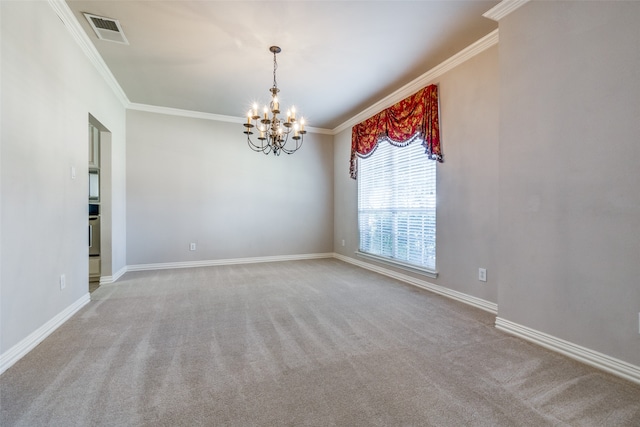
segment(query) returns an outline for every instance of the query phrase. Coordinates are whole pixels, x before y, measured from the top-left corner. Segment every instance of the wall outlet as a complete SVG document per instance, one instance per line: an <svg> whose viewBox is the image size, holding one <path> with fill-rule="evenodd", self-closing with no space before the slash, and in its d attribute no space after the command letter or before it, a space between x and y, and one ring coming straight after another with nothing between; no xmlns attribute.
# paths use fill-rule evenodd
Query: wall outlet
<svg viewBox="0 0 640 427"><path fill-rule="evenodd" d="M487 272L485 268L479 268L478 273L478 279L479 281L486 282L487 280Z"/></svg>
<svg viewBox="0 0 640 427"><path fill-rule="evenodd" d="M196 243L190 243L190 251L195 251L196 249Z"/></svg>
<svg viewBox="0 0 640 427"><path fill-rule="evenodd" d="M345 245L345 239L342 239L341 244L343 248Z"/></svg>
<svg viewBox="0 0 640 427"><path fill-rule="evenodd" d="M65 274L61 274L59 280L60 290L63 290L66 286L66 278Z"/></svg>

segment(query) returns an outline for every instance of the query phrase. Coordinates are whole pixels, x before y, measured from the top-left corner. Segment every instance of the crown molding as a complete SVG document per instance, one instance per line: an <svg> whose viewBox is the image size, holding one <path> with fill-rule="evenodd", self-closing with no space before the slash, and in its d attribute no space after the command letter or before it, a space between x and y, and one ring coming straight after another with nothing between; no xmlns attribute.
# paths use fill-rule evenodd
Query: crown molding
<svg viewBox="0 0 640 427"><path fill-rule="evenodd" d="M130 103L127 107L128 109L147 112L176 116L200 119L236 123L245 123L246 118L214 114L190 110L150 105L148 104L134 103Z"/></svg>
<svg viewBox="0 0 640 427"><path fill-rule="evenodd" d="M135 103L130 103L127 107L128 109L146 112L191 118L234 123L242 124L246 122L246 117L240 117L221 115L190 110L186 110L174 108L157 106L147 104ZM331 131L327 129L317 128L306 126L306 131L310 133L327 134L332 135Z"/></svg>
<svg viewBox="0 0 640 427"><path fill-rule="evenodd" d="M82 49L86 56L95 67L121 103L127 109L177 116L235 123L244 123L245 117L236 117L165 107L160 107L146 104L132 103L128 98L99 53L87 35L71 10L64 0L48 0L49 4L63 23L74 39ZM313 133L333 135L331 130L306 126L307 133Z"/></svg>
<svg viewBox="0 0 640 427"><path fill-rule="evenodd" d="M503 18L522 6L530 0L503 0L498 4L488 11L481 15L486 18L491 19L495 21L499 21Z"/></svg>
<svg viewBox="0 0 640 427"><path fill-rule="evenodd" d="M385 109L418 91L440 76L498 43L499 39L499 33L496 29L424 74L368 108L332 130L307 126L308 133L328 134L333 136ZM244 123L246 118L218 115L214 114L134 103L129 103L128 108L135 110L188 117L237 123Z"/></svg>
<svg viewBox="0 0 640 427"><path fill-rule="evenodd" d="M76 18L64 0L47 0L49 4L74 38L90 61L96 68L123 106L128 109L185 117L235 123L244 123L245 118L221 115L174 108L156 106L131 102L84 31ZM369 107L360 113L333 129L326 129L307 126L307 131L311 133L335 135L377 113L416 92L440 76L476 55L498 43L498 31L497 29L482 38L403 87ZM493 18L487 15L501 7L509 12L501 14L501 18L530 0L505 0L482 16Z"/></svg>
<svg viewBox="0 0 640 427"><path fill-rule="evenodd" d="M74 39L94 66L118 99L125 108L131 103L125 93L86 34L71 10L64 0L48 0L49 4L63 23Z"/></svg>
<svg viewBox="0 0 640 427"><path fill-rule="evenodd" d="M358 114L332 130L332 134L335 135L376 114L418 91L447 72L498 43L499 39L498 28L461 51L425 73L421 76L389 95Z"/></svg>

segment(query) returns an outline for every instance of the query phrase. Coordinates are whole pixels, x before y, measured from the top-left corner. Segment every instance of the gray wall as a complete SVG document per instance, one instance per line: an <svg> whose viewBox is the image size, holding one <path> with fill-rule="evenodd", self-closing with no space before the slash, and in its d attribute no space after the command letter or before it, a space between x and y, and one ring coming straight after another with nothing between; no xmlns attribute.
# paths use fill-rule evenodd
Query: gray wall
<svg viewBox="0 0 640 427"><path fill-rule="evenodd" d="M0 240L2 268L0 274L0 355L4 353L88 293L88 155L87 126L90 113L112 131L112 151L114 166L112 172L112 262L116 270L125 267L124 196L125 110L85 55L47 2L4 2L0 3L2 51L1 109L1 201ZM66 275L66 288L60 291L59 278L62 273ZM71 166L76 168L76 179L71 179Z"/></svg>
<svg viewBox="0 0 640 427"><path fill-rule="evenodd" d="M418 278L498 304L500 317L640 366L640 337L638 330L640 259L640 119L640 2L531 2L500 21L500 44L465 62L433 82L440 85L442 132L445 163L438 166L438 279ZM0 355L87 294L87 180L87 121L89 112L111 132L111 271L114 275L127 265L332 252L355 258L357 246L357 185L348 176L350 129L333 137L308 133L304 148L293 156L274 158L251 152L242 139L241 125L134 111L126 112L46 2L0 2L1 59L0 234ZM488 283L477 281L477 267L488 268ZM59 290L59 274L67 274L67 289ZM199 244L196 252L188 251L190 241ZM70 179L70 167L75 166L78 178Z"/></svg>
<svg viewBox="0 0 640 427"><path fill-rule="evenodd" d="M499 248L500 270L498 304L501 317L640 366L640 339L638 321L640 306L640 40L640 2L530 2L500 21L500 135Z"/></svg>
<svg viewBox="0 0 640 427"><path fill-rule="evenodd" d="M441 112L441 133L445 163L437 165L437 269L440 275L435 279L413 274L417 278L495 303L497 301L498 262L496 249L498 225L498 176L499 86L498 48L494 46L449 71L433 82L439 85ZM335 136L335 182L334 251L342 255L355 258L354 252L358 249L357 199L357 183L348 176L351 138L350 128ZM478 267L487 268L488 279L486 283L478 281Z"/></svg>
<svg viewBox="0 0 640 427"><path fill-rule="evenodd" d="M293 155L268 156L250 151L241 124L173 116L129 110L127 116L127 220L128 234L127 261L129 265L320 253L333 252L333 145L331 136L308 133L301 149ZM197 251L189 251L190 242L197 243Z"/></svg>

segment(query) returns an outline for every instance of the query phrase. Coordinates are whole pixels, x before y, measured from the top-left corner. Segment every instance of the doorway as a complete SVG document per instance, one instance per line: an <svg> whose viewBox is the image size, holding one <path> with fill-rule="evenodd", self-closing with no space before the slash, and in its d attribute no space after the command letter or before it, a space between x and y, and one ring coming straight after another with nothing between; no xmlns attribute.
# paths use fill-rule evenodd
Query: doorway
<svg viewBox="0 0 640 427"><path fill-rule="evenodd" d="M89 208L88 212L89 248L89 292L96 291L105 276L111 276L112 264L110 235L112 218L111 211L111 132L99 121L89 113L88 122L88 152Z"/></svg>

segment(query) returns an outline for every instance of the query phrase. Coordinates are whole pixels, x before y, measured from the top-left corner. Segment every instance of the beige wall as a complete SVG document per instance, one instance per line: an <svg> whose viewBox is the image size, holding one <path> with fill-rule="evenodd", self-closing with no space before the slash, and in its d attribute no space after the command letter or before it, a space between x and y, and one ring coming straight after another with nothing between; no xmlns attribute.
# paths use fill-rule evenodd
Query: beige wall
<svg viewBox="0 0 640 427"><path fill-rule="evenodd" d="M127 114L127 187L128 265L323 253L333 252L333 145L331 136L308 133L301 149L293 155L269 156L249 150L241 124L172 116L129 110ZM197 251L189 251L190 242L197 243Z"/></svg>
<svg viewBox="0 0 640 427"><path fill-rule="evenodd" d="M0 356L76 302L88 294L88 157L87 126L90 113L112 131L112 153L114 166L112 173L112 260L115 270L122 269L125 261L124 188L125 110L47 2L4 2L0 3L2 49L1 110L1 199L0 240L2 268L0 272ZM66 289L60 290L59 279L63 273L66 277ZM76 168L76 179L71 178L71 167Z"/></svg>
<svg viewBox="0 0 640 427"><path fill-rule="evenodd" d="M438 279L433 279L415 274L413 276L444 287L491 302L497 302L498 261L496 247L498 226L498 176L499 83L498 48L494 46L449 71L433 82L439 86L441 113L441 134L445 162L437 165L437 261ZM351 138L350 128L335 136L335 181L334 248L337 253L354 258L358 245L357 200L357 183L348 176ZM479 267L487 268L488 282L477 281Z"/></svg>
<svg viewBox="0 0 640 427"><path fill-rule="evenodd" d="M498 254L500 262L499 291L499 316L508 320L640 366L640 338L638 320L640 309L640 33L640 2L530 2L500 21L500 171L499 209L500 219Z"/></svg>

